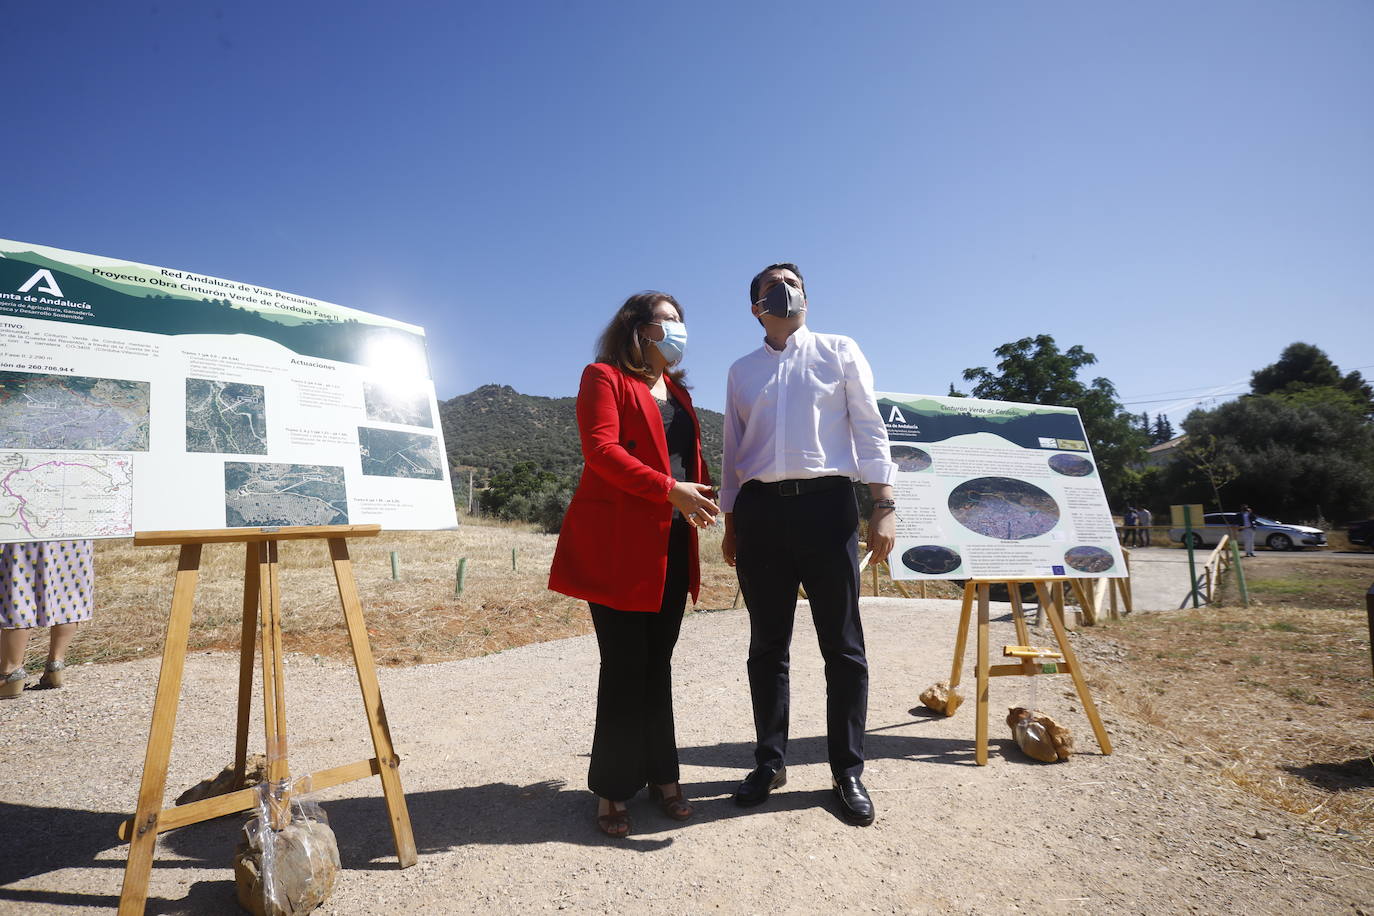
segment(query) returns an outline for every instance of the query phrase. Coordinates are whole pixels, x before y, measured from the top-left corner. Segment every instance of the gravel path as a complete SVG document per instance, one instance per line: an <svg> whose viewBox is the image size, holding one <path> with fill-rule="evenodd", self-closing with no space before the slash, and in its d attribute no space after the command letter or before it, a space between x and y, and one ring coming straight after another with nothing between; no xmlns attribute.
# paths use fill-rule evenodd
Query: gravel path
<svg viewBox="0 0 1374 916"><path fill-rule="evenodd" d="M346 868L322 914L546 911L784 913L832 910L895 913L1081 912L1088 913L1261 912L1346 913L1374 898L1374 870L1351 860L1340 839L1317 834L1282 812L1266 811L1143 725L1104 710L1117 753L1101 756L1064 678L1039 678L1039 705L1072 727L1082 753L1063 765L1036 765L1018 754L996 714L990 766L973 766L971 705L949 720L913 711L920 689L947 674L958 603L936 600L864 599L873 678L866 780L878 808L878 823L868 829L849 827L835 813L824 756L823 681L814 633L802 610L795 640L790 783L761 808L743 812L727 797L749 766L752 730L743 661L748 621L741 610L689 617L676 655L677 713L685 783L698 804L698 816L683 827L665 820L642 798L631 804L635 832L627 842L603 839L592 826L593 800L584 787L593 710L597 647L590 636L536 645L481 658L380 672L421 855L416 867L398 871L375 779L322 792ZM0 861L0 913L64 914L106 911L117 901L126 849L113 834L135 799L157 668L152 660L75 669L65 690L32 693L0 705L3 819L9 844ZM353 673L349 666L293 655L287 667L293 769L300 772L370 756ZM229 864L239 816L168 833L160 840L148 913L237 913ZM169 796L218 770L231 756L235 658L215 652L190 658L169 779ZM1008 677L992 683L993 714L1028 698L1028 683ZM994 645L1012 641L1010 621L994 622ZM1086 664L1111 664L1112 654L1085 647Z"/></svg>

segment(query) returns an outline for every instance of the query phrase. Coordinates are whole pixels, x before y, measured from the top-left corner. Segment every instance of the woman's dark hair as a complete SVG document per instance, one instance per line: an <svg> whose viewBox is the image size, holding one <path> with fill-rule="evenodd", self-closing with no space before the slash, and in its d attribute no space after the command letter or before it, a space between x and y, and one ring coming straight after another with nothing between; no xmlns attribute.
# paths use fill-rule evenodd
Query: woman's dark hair
<svg viewBox="0 0 1374 916"><path fill-rule="evenodd" d="M685 315L681 306L674 297L664 292L648 290L630 296L618 310L599 338L596 349L595 361L617 367L626 373L647 379L653 375L639 340L638 330L643 325L654 321L653 310L661 302L666 302L676 309L680 320L685 322ZM684 386L685 371L679 368L670 368L665 372L676 383Z"/></svg>
<svg viewBox="0 0 1374 916"><path fill-rule="evenodd" d="M762 270L753 278L750 288L750 301L751 305L757 302L759 298L759 292L764 275L773 270L788 270L795 274L801 284L801 292L805 293L804 279L796 264L785 262L770 265Z"/></svg>

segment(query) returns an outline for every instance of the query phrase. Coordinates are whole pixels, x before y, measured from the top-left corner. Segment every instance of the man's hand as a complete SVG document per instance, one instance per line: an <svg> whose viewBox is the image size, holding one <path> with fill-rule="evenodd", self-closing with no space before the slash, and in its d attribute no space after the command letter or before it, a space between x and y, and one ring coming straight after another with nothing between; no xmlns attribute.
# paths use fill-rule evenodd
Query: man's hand
<svg viewBox="0 0 1374 916"><path fill-rule="evenodd" d="M733 517L733 513L725 513L725 525L721 547L724 560L729 567L736 567L736 540Z"/></svg>
<svg viewBox="0 0 1374 916"><path fill-rule="evenodd" d="M880 507L874 509L869 521L868 530L868 546L872 554L870 564L876 564L886 560L895 542L895 509Z"/></svg>

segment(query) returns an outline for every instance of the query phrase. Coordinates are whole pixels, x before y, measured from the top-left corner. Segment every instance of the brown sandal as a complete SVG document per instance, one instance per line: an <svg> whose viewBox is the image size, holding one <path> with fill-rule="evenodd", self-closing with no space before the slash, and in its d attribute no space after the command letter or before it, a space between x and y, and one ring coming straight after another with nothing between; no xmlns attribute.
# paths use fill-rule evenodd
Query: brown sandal
<svg viewBox="0 0 1374 916"><path fill-rule="evenodd" d="M677 794L666 796L657 785L650 784L650 796L659 806L661 811L669 818L679 821L684 821L692 817L694 813L694 808L684 796L679 782Z"/></svg>
<svg viewBox="0 0 1374 916"><path fill-rule="evenodd" d="M627 808L618 811L614 810L606 814L597 814L596 819L596 825L601 832L615 839L623 839L629 835L631 824Z"/></svg>

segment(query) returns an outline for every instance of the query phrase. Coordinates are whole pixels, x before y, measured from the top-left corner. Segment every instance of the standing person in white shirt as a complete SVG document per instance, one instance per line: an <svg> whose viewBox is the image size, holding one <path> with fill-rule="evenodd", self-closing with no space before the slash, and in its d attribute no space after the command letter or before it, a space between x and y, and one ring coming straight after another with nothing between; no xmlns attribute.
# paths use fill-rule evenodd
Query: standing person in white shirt
<svg viewBox="0 0 1374 916"><path fill-rule="evenodd" d="M859 610L858 511L851 481L867 482L875 501L868 534L874 562L882 561L892 549L895 528L892 489L896 471L874 392L871 371L857 344L846 336L812 333L806 326L807 307L802 276L794 263L771 264L751 281L750 308L765 330L764 345L735 362L729 372L726 400L721 506L725 514L723 552L727 563L737 568L751 623L748 671L757 737L756 767L734 793L739 806L757 805L786 781L785 754L788 734L790 646L799 584L805 587L826 668L828 756L842 812L849 822L864 826L874 822L874 806L861 780L869 676Z"/></svg>

